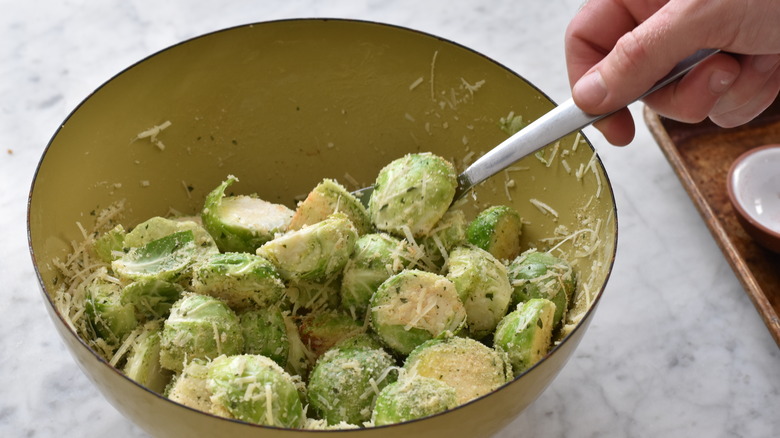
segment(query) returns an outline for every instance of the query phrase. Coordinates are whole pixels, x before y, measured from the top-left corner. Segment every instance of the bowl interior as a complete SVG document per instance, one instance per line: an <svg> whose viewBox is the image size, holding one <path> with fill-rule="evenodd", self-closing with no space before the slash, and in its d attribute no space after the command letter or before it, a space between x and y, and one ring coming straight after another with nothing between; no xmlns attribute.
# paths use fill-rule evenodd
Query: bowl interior
<svg viewBox="0 0 780 438"><path fill-rule="evenodd" d="M122 222L127 227L156 215L198 213L206 194L231 173L241 181L230 188L236 193L255 193L269 201L291 206L324 178L335 179L351 189L372 183L381 166L409 152L430 151L452 160L459 170L508 136L500 122L511 114L530 121L552 108L554 104L536 88L502 66L466 48L426 34L375 23L335 20L290 20L239 27L196 38L163 51L125 70L92 94L71 114L51 141L41 161L31 191L28 222L31 252L46 297L56 292L58 273L51 260L68 256L74 242L93 226L97 212L123 199ZM523 245L543 249L554 247L573 263L579 277L572 329L580 319L589 317L609 275L614 256L617 230L613 193L603 167L586 139L574 134L524 160L480 186L464 207L469 218L488 205L505 204L515 207L525 220ZM513 401L511 409L479 410L495 431L535 398L563 365L580 337L562 342L547 359L508 386L502 397ZM109 367L79 342L49 298L47 305L78 361L113 403L122 405L121 397L110 395L122 387L126 398L154 396L123 381L118 387L112 381L126 379L105 370ZM122 410L146 428L165 434L166 429L132 410L144 410L141 403ZM151 127L169 125L153 137L138 136ZM451 426L456 437L468 433ZM537 379L525 389L520 382ZM491 395L473 404L491 401Z"/></svg>
<svg viewBox="0 0 780 438"><path fill-rule="evenodd" d="M733 168L730 181L736 202L752 218L759 223L780 236L780 171L780 145L768 145L750 151L736 161Z"/></svg>

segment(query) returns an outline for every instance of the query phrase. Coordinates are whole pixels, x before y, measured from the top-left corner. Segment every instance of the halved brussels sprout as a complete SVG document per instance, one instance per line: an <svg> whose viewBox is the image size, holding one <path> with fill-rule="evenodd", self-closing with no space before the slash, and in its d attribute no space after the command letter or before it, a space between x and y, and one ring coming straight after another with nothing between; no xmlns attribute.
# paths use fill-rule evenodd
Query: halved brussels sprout
<svg viewBox="0 0 780 438"><path fill-rule="evenodd" d="M570 299L574 292L576 284L576 277L574 271L569 263L546 252L539 252L535 250L528 250L510 263L508 267L508 273L510 281L514 289L512 296L512 307L533 298L545 298L553 302L556 306L554 320L555 329L561 326L566 316Z"/></svg>
<svg viewBox="0 0 780 438"><path fill-rule="evenodd" d="M419 346L407 357L404 366L408 376L421 376L437 379L455 388L457 401L459 405L491 392L509 381L512 377L511 367L505 353L494 350L471 338L449 336L430 340Z"/></svg>
<svg viewBox="0 0 780 438"><path fill-rule="evenodd" d="M369 305L371 297L380 285L391 276L399 272L407 267L411 258L406 241L396 238L384 233L364 235L357 239L354 250L343 271L340 293L342 307L356 317L364 315Z"/></svg>
<svg viewBox="0 0 780 438"><path fill-rule="evenodd" d="M511 260L518 256L521 250L520 239L522 228L522 220L519 213L511 207L503 205L489 207L482 211L469 225L467 231L467 238L470 243L490 253L499 260Z"/></svg>
<svg viewBox="0 0 780 438"><path fill-rule="evenodd" d="M510 361L515 376L519 375L546 355L550 349L553 330L553 322L555 310L555 305L552 301L545 299L530 299L515 310L506 315L496 328L494 339L494 348L506 352Z"/></svg>
<svg viewBox="0 0 780 438"><path fill-rule="evenodd" d="M264 243L274 238L274 234L286 231L294 212L284 205L274 204L253 196L242 195L236 196L225 196L225 190L238 179L230 174L225 181L207 195L201 215L205 229L209 232L222 252L247 252L252 253Z"/></svg>
<svg viewBox="0 0 780 438"><path fill-rule="evenodd" d="M189 407L205 412L214 413L213 404L211 401L211 391L208 387L208 378L209 362L202 359L195 359L188 362L180 373L174 376L172 381L165 390L165 396L173 401Z"/></svg>
<svg viewBox="0 0 780 438"><path fill-rule="evenodd" d="M319 357L339 342L366 330L363 324L340 312L330 310L310 313L302 318L299 327L300 336L302 341L315 356Z"/></svg>
<svg viewBox="0 0 780 438"><path fill-rule="evenodd" d="M376 400L372 416L372 420L375 426L385 425L403 422L425 417L454 408L458 405L455 388L439 380L421 376L412 376L407 378L403 378L383 388Z"/></svg>
<svg viewBox="0 0 780 438"><path fill-rule="evenodd" d="M386 345L398 353L405 355L424 342L446 332L455 333L462 328L466 320L466 310L458 295L455 285L449 279L437 274L416 270L405 270L391 277L381 285L371 299L371 326Z"/></svg>
<svg viewBox="0 0 780 438"><path fill-rule="evenodd" d="M121 300L122 304L132 304L141 320L153 320L167 317L173 304L179 299L184 289L178 284L154 278L142 279L131 283L121 289Z"/></svg>
<svg viewBox="0 0 780 438"><path fill-rule="evenodd" d="M473 337L480 339L493 332L497 324L507 312L513 290L508 278L506 267L488 252L478 247L457 247L452 251L449 258L447 278L454 283L460 298L466 308L468 330Z"/></svg>
<svg viewBox="0 0 780 438"><path fill-rule="evenodd" d="M372 225L365 206L353 195L336 181L329 179L325 179L310 192L305 200L299 204L290 222L289 230L297 230L324 220L333 213L342 212L352 221L360 235L367 233L371 230Z"/></svg>
<svg viewBox="0 0 780 438"><path fill-rule="evenodd" d="M303 408L296 385L291 376L269 358L259 355L237 355L233 356L219 356L210 363L208 373L208 386L212 393L212 402L221 406L235 418L244 421L264 425L288 428L299 428L303 426L305 419Z"/></svg>
<svg viewBox="0 0 780 438"><path fill-rule="evenodd" d="M247 310L239 315L240 323L244 340L244 354L257 354L265 356L273 360L282 367L286 366L290 348L290 344L287 332L283 313L278 306L271 306L263 308Z"/></svg>
<svg viewBox="0 0 780 438"><path fill-rule="evenodd" d="M175 281L190 267L195 258L197 249L192 231L182 231L171 234L150 242L140 247L131 248L126 254L112 262L112 268L123 280L150 280L155 279L169 281Z"/></svg>
<svg viewBox="0 0 780 438"><path fill-rule="evenodd" d="M296 231L291 231L272 240L257 249L257 254L268 259L276 265L281 275L288 280L307 280L316 281L325 280L340 273L350 256L358 236L355 227L345 214L336 213L324 220Z"/></svg>
<svg viewBox="0 0 780 438"><path fill-rule="evenodd" d="M211 359L223 354L230 355L242 353L244 342L238 316L223 302L211 296L192 293L187 293L171 307L170 316L165 320L162 334L160 363L163 367L177 372L182 370L185 362L195 359Z"/></svg>
<svg viewBox="0 0 780 438"><path fill-rule="evenodd" d="M94 249L99 259L107 263L110 263L123 255L124 243L125 235L127 234L123 226L119 224L112 229L104 233L97 238L94 243Z"/></svg>
<svg viewBox="0 0 780 438"><path fill-rule="evenodd" d="M86 287L85 311L89 324L96 336L104 340L109 346L116 348L138 325L134 307L130 304L123 304L121 300L121 286L105 279L98 274Z"/></svg>
<svg viewBox="0 0 780 438"><path fill-rule="evenodd" d="M457 184L455 167L443 158L430 153L408 154L393 161L380 170L374 185L374 190L369 202L369 213L372 221L378 229L406 237L407 231L416 237L428 235L435 225L445 214L453 200Z"/></svg>
<svg viewBox="0 0 780 438"><path fill-rule="evenodd" d="M390 355L381 350L361 348L363 349L332 349L319 358L310 376L308 387L309 405L316 416L327 421L331 425L341 422L358 425L370 420L375 400L379 391L396 378L395 363Z"/></svg>
<svg viewBox="0 0 780 438"><path fill-rule="evenodd" d="M234 310L246 309L253 306L262 307L279 302L284 292L284 284L274 265L263 257L247 253L218 253L210 256L196 265L193 271L192 290L197 293L210 295L223 300Z"/></svg>
<svg viewBox="0 0 780 438"><path fill-rule="evenodd" d="M195 221L182 218L176 219L171 219L160 217L153 217L137 225L129 232L125 236L123 242L125 248L135 248L142 247L154 241L170 235L176 233L187 231L191 231L196 248L199 255L203 254L216 253L218 249L214 240L208 232L204 229L202 225Z"/></svg>
<svg viewBox="0 0 780 438"><path fill-rule="evenodd" d="M130 378L147 388L158 393L162 393L172 377L172 373L168 370L162 368L159 361L160 355L161 321L150 321L140 328L140 332L135 338L130 348L126 363L123 368L123 372Z"/></svg>
<svg viewBox="0 0 780 438"><path fill-rule="evenodd" d="M421 242L428 260L435 266L441 269L447 260L450 252L453 248L462 244L466 241L466 234L467 222L464 212L460 210L449 210L443 217L434 227L431 231L429 236L424 237Z"/></svg>

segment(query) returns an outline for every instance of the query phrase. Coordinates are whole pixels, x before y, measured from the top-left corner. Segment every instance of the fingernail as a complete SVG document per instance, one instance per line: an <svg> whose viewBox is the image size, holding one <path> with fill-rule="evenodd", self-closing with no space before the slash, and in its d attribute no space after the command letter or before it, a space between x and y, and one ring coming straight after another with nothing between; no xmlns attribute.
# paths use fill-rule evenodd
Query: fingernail
<svg viewBox="0 0 780 438"><path fill-rule="evenodd" d="M754 56L752 61L753 67L757 72L762 73L766 73L772 70L780 61L780 55L776 55L760 55Z"/></svg>
<svg viewBox="0 0 780 438"><path fill-rule="evenodd" d="M714 94L721 94L725 92L734 81L736 79L736 75L730 72L722 70L717 70L711 74L709 81L709 85L710 91Z"/></svg>
<svg viewBox="0 0 780 438"><path fill-rule="evenodd" d="M590 107L598 105L606 98L607 92L606 86L600 73L596 69L581 78L574 86L572 90L573 95L580 106Z"/></svg>

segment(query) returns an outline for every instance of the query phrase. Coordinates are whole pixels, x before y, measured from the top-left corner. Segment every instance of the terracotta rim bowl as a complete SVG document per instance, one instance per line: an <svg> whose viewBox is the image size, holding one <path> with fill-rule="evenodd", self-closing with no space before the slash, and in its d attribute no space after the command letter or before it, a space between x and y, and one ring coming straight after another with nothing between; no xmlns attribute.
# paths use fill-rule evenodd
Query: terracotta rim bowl
<svg viewBox="0 0 780 438"><path fill-rule="evenodd" d="M780 253L780 144L769 144L754 148L744 153L735 160L729 169L727 187L729 198L734 208L740 223L747 233L759 244L769 250Z"/></svg>
<svg viewBox="0 0 780 438"><path fill-rule="evenodd" d="M539 396L568 360L585 333L603 293L614 262L617 239L617 221L614 197L605 169L586 138L572 134L477 188L470 206L464 208L469 217L488 205L502 203L515 206L524 217L523 245L543 249L554 246L573 259L579 280L570 328L543 360L509 383L487 395L445 413L408 423L359 430L319 431L278 429L221 418L179 405L131 381L101 358L76 334L52 298L58 287L58 273L51 260L65 257L81 237L80 224L89 231L95 212L122 198L125 202L123 222L126 227L173 209L188 215L199 211L205 195L229 174L237 175L236 193L254 193L269 201L289 204L324 178L371 183L381 166L409 152L430 151L452 159L458 168L506 138L500 121L513 114L531 121L555 106L547 96L514 72L472 50L425 33L380 23L334 19L297 19L251 24L215 32L174 45L127 68L98 88L73 111L51 139L36 170L28 202L28 240L46 307L58 332L81 369L119 411L154 436L306 437L319 432L329 436L482 437L496 433ZM157 137L166 147L162 150L137 134L167 121L172 124Z"/></svg>

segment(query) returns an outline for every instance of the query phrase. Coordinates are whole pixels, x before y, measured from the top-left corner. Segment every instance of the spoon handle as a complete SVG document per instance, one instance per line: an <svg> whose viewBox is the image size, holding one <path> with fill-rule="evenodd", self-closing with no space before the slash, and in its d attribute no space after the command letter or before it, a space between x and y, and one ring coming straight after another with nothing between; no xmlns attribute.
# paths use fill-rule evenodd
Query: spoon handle
<svg viewBox="0 0 780 438"><path fill-rule="evenodd" d="M503 170L522 158L563 137L579 130L615 112L598 115L588 114L577 107L571 98L539 118L501 143L481 157L458 176L458 184L455 199L459 199L475 185ZM646 92L635 100L639 100L665 86L682 76L698 64L720 50L714 49L702 49L680 62L669 73L656 83Z"/></svg>

